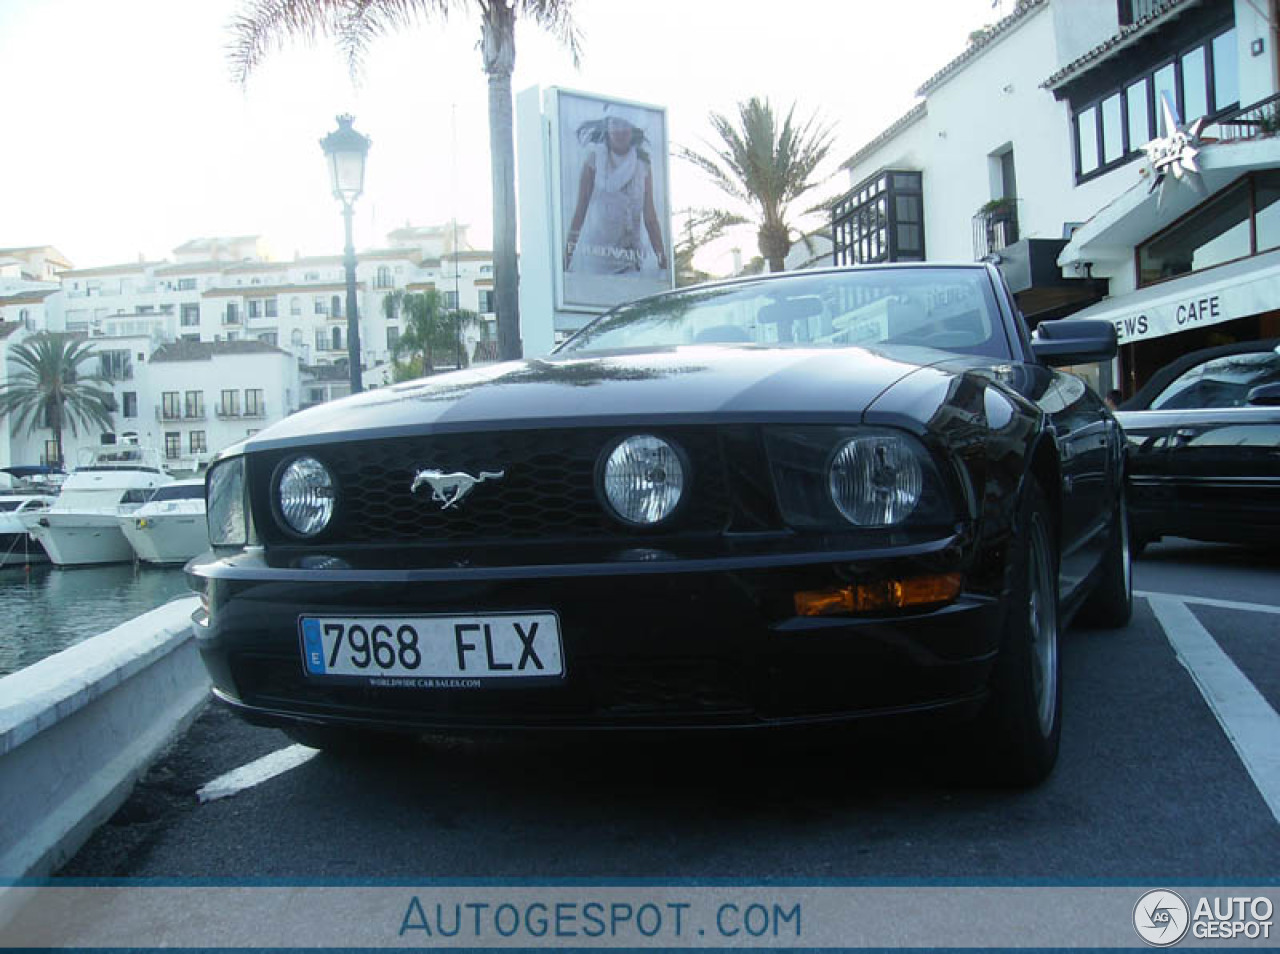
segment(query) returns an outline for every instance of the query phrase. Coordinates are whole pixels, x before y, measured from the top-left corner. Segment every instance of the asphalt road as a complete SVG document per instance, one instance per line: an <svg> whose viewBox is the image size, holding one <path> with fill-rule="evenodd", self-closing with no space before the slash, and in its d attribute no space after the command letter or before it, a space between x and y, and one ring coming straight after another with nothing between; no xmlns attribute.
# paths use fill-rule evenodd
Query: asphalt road
<svg viewBox="0 0 1280 954"><path fill-rule="evenodd" d="M223 774L290 745L283 733L244 725L212 706L145 779L128 803L59 874L74 877L281 879L401 878L772 879L983 879L1248 881L1280 877L1280 737L1239 728L1255 715L1274 721L1280 702L1280 553L1175 541L1154 545L1135 566L1135 589L1154 596L1137 600L1133 622L1121 632L1072 628L1063 641L1065 720L1060 762L1051 780L1031 791L995 791L958 780L943 736L901 731L781 743L769 740L614 745L585 741L527 744L441 742L358 759L321 754L231 797L200 803L195 792ZM1235 682L1214 683L1225 671Z"/></svg>

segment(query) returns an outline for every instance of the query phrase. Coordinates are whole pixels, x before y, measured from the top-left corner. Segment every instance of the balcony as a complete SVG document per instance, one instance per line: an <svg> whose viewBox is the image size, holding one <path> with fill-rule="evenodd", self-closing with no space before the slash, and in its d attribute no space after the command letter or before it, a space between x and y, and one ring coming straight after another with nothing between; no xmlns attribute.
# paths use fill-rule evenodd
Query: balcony
<svg viewBox="0 0 1280 954"><path fill-rule="evenodd" d="M974 259L980 261L995 253L1016 243L1019 239L1017 200L1012 198L1000 198L987 203L973 218Z"/></svg>
<svg viewBox="0 0 1280 954"><path fill-rule="evenodd" d="M1216 140L1226 142L1262 138L1280 133L1280 94L1276 94L1265 99L1222 116L1203 129L1202 136L1203 141Z"/></svg>
<svg viewBox="0 0 1280 954"><path fill-rule="evenodd" d="M216 416L221 420L260 420L266 417L265 405L241 409L237 406L219 406L216 410Z"/></svg>
<svg viewBox="0 0 1280 954"><path fill-rule="evenodd" d="M1166 6L1167 0L1119 0L1118 9L1119 26L1129 26L1150 18L1160 12Z"/></svg>

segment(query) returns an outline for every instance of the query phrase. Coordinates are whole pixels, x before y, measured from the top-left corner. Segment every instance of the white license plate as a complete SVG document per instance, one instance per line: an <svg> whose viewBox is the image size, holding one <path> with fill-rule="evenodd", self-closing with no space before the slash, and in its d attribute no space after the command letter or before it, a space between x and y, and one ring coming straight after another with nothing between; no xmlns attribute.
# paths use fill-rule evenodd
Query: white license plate
<svg viewBox="0 0 1280 954"><path fill-rule="evenodd" d="M525 612L459 616L447 615L393 617L333 616L299 618L304 671L312 679L419 688L477 688L486 684L561 679L564 667L558 617L552 612Z"/></svg>

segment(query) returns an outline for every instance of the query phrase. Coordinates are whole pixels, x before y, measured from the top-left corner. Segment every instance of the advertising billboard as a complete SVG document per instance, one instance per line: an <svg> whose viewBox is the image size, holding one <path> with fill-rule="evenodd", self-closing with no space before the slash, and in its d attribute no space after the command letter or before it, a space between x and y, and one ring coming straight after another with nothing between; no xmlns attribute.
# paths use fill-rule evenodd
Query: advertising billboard
<svg viewBox="0 0 1280 954"><path fill-rule="evenodd" d="M556 89L552 126L553 172L557 195L554 235L555 247L557 308L597 313L620 303L673 287L668 176L668 142L665 110L621 100Z"/></svg>

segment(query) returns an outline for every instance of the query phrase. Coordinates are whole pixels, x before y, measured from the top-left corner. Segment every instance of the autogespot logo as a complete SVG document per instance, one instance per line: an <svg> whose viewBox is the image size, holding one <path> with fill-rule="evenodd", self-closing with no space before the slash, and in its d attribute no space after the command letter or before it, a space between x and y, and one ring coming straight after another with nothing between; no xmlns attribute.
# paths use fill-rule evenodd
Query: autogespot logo
<svg viewBox="0 0 1280 954"><path fill-rule="evenodd" d="M1176 893L1166 890L1153 890L1143 895L1135 906L1133 914L1134 927L1141 938L1151 945L1163 947L1175 944L1184 937L1188 929L1190 911L1185 901Z"/></svg>

